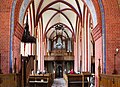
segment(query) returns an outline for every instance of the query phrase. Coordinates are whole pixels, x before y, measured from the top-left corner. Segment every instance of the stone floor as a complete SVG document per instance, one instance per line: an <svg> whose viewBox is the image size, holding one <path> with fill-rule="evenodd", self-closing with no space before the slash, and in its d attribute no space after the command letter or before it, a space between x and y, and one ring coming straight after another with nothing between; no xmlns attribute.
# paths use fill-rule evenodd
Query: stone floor
<svg viewBox="0 0 120 87"><path fill-rule="evenodd" d="M66 84L64 79L62 78L57 78L55 79L54 80L54 84L53 82L52 87L66 87Z"/></svg>

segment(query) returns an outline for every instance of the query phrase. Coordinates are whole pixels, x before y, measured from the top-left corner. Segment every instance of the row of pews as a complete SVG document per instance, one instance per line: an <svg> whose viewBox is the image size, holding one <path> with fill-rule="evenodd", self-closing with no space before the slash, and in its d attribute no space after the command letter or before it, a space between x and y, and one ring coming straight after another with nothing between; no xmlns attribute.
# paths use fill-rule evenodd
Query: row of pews
<svg viewBox="0 0 120 87"><path fill-rule="evenodd" d="M67 84L67 87L90 87L91 83L92 85L91 78L95 77L90 73L88 72L84 72L81 74L68 74L64 75L64 78ZM94 81L93 84L94 86Z"/></svg>
<svg viewBox="0 0 120 87"><path fill-rule="evenodd" d="M52 84L54 79L54 75L50 73L38 74L31 74L32 70L34 70L34 62L35 56L29 55L31 56L26 57L28 56L22 56L21 54L21 72L20 70L19 74L15 72L16 73L5 74L1 73L1 66L0 69L0 87L51 87ZM16 67L15 67L15 71L16 71ZM17 65L13 65L15 66L16 66Z"/></svg>
<svg viewBox="0 0 120 87"><path fill-rule="evenodd" d="M91 75L86 73L84 74L64 74L64 78L66 82L67 86L65 87L91 87L91 80L90 82L89 77L91 77ZM51 86L53 82L54 77L53 74L45 73L47 74L38 74L30 75L28 81L28 87L51 87ZM25 87L21 85L21 75L19 74L0 74L0 87ZM120 87L120 75L112 75L100 74L99 79L99 84L97 84L97 87ZM94 87L93 85L92 87Z"/></svg>
<svg viewBox="0 0 120 87"><path fill-rule="evenodd" d="M52 84L54 79L53 76L53 74L49 73L45 73L47 74L32 74L34 75L30 74L28 84L29 87L51 87Z"/></svg>
<svg viewBox="0 0 120 87"><path fill-rule="evenodd" d="M91 73L85 72L81 73L83 74L64 74L63 76L66 82L66 87L90 87L91 82L90 81L91 75L92 77ZM32 76L32 73L29 77L29 83L28 81L29 85L27 86L32 87L51 87L52 84L54 79L54 75L50 73L45 73L47 74L33 74Z"/></svg>
<svg viewBox="0 0 120 87"><path fill-rule="evenodd" d="M51 87L52 83L53 85L53 81L54 79L53 74L49 73L45 73L47 74L34 74L32 75L31 73L28 79L27 85L25 86L22 85L21 82L22 84L22 79L20 74L0 74L0 87Z"/></svg>

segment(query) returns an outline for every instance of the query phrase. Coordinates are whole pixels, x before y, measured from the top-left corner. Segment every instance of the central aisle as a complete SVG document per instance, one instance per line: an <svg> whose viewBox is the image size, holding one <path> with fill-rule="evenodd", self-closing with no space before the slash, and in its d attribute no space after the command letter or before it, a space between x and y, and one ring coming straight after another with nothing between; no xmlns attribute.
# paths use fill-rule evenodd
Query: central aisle
<svg viewBox="0 0 120 87"><path fill-rule="evenodd" d="M55 80L54 78L54 82L52 86L53 87L66 87L66 83L64 79L62 78L56 78Z"/></svg>

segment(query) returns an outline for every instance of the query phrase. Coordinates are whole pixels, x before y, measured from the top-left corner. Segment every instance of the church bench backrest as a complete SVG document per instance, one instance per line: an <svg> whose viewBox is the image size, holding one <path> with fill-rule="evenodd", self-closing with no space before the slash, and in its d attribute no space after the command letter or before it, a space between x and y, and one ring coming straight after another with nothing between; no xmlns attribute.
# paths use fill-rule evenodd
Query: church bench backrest
<svg viewBox="0 0 120 87"><path fill-rule="evenodd" d="M68 76L68 81L82 81L82 75L80 74L70 74L66 75Z"/></svg>

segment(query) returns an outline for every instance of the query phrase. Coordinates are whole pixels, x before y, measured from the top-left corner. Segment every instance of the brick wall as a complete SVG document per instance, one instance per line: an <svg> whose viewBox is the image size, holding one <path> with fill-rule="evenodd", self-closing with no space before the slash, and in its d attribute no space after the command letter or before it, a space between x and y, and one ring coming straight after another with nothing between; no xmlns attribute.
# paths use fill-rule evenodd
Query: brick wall
<svg viewBox="0 0 120 87"><path fill-rule="evenodd" d="M21 68L21 60L20 49L20 45L22 37L23 31L24 31L22 26L18 23L19 15L20 8L23 1L24 0L17 0L15 9L14 18L14 25L15 29L14 27L14 33L13 46L13 66L14 68L15 59L16 57L16 72L19 72Z"/></svg>
<svg viewBox="0 0 120 87"><path fill-rule="evenodd" d="M105 14L106 30L106 55L107 53L106 58L107 58L106 61L107 61L106 65L107 71L106 69L107 74L111 74L113 72L114 58L115 49L118 48L120 49L120 11L118 5L117 0L113 0L107 1L103 0L103 4L105 9ZM119 68L120 64L120 58L119 60L120 54L120 52L117 56L116 60L117 68L118 73L120 73L120 66Z"/></svg>
<svg viewBox="0 0 120 87"><path fill-rule="evenodd" d="M118 48L120 49L120 27L119 29L120 25L120 9L119 11L117 0L112 0L108 1L106 0L102 0L103 2L103 4L105 12L106 33L106 73L108 74L112 74L114 65L114 57L115 49ZM99 71L98 70L98 60L100 57L101 61L101 66L103 69L102 56L102 38L97 38L96 33L93 32L95 37L93 38L96 39L95 44L95 71ZM95 7L97 15L98 24L101 26L101 16L100 9L98 5L98 2L95 0L93 0L93 3ZM116 66L117 64L116 68L119 74L120 72L120 52L116 57ZM97 81L98 75L97 77L98 73L99 72L96 72L95 76L96 80L96 87L98 86L98 79Z"/></svg>
<svg viewBox="0 0 120 87"><path fill-rule="evenodd" d="M19 72L21 68L21 61L20 48L20 41L21 43L20 39L19 39L15 36L14 35L14 39L13 52L13 68L15 64L15 57L16 59L16 72Z"/></svg>
<svg viewBox="0 0 120 87"><path fill-rule="evenodd" d="M10 39L10 23L11 9L12 0L6 0L8 1L4 0L0 0L0 47L1 59L2 63L1 61L2 72L5 73L9 73L9 53L10 49L9 51Z"/></svg>
<svg viewBox="0 0 120 87"><path fill-rule="evenodd" d="M16 72L19 72L21 68L21 53L20 55L21 51L20 53L21 48L20 50L21 46L21 41L24 30L22 26L17 22L17 25L14 30L14 34L13 45L13 68L15 64L15 57L16 59Z"/></svg>
<svg viewBox="0 0 120 87"><path fill-rule="evenodd" d="M120 49L120 38L119 40L120 34L120 27L119 29L120 25L120 12L119 7L117 1L118 0L109 0L111 1L101 0L103 1L103 5L105 12L105 21L106 25L105 23L106 29L106 73L108 74L112 74L114 66L114 57L115 49L118 48ZM93 3L95 7L97 15L97 19L100 26L101 26L101 15L100 15L101 13L99 12L100 8L99 9L98 2L95 0L93 0ZM119 64L120 60L119 58L120 56L120 52L116 57L116 67L119 74L120 72L120 62Z"/></svg>
<svg viewBox="0 0 120 87"><path fill-rule="evenodd" d="M10 56L10 21L11 17L12 1L14 0L6 0L8 1L4 0L0 0L0 48L1 58L2 64L1 62L2 72L5 73L9 73L10 69L9 71L10 65L9 67L10 62L9 64L10 60L9 62ZM18 62L17 67L17 72L20 67L20 62L19 64L20 60L19 62L20 58L20 40L18 39L21 39L21 35L19 34L20 35L16 34L21 32L17 30L16 29L15 33L17 36L17 38L14 34L13 38L14 36L13 43L13 65L14 63L14 58L17 58L17 64ZM16 27L18 22L19 12L20 7L23 0L18 0L16 4L15 14L14 19L14 21L15 19L14 24L17 29L20 27ZM14 68L14 65L13 66Z"/></svg>

